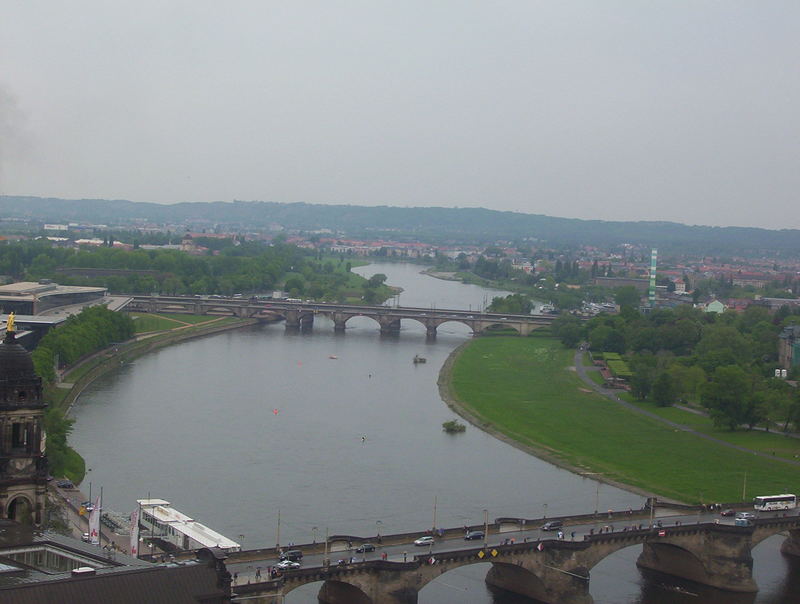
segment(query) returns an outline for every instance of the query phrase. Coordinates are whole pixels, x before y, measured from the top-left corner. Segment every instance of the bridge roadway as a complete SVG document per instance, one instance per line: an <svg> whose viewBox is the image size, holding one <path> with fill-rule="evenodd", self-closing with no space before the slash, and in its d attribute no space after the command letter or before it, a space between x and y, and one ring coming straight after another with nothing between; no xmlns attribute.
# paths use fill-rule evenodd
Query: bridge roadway
<svg viewBox="0 0 800 604"><path fill-rule="evenodd" d="M545 518L529 520L506 518L491 523L485 541L464 541L464 528L449 529L430 546L414 547L413 540L421 534L388 535L381 537L334 536L329 539L327 557L324 543L291 546L305 552L301 569L285 571L270 580L267 569L277 564L278 547L232 554L227 565L230 572L236 574L233 591L250 602L271 602L303 584L321 582L320 601L328 604L415 603L420 589L443 573L465 565L487 562L493 564L485 582L548 604L590 604L589 573L592 567L609 554L632 545L645 545L636 565L730 592L753 592L758 589L752 578L751 548L771 535L789 531L782 551L800 556L800 516L795 512L761 513L752 527L734 527L734 520L701 509L685 506L684 514L676 514L674 509L656 508L652 526L648 510L563 518L563 540L555 532L540 530ZM377 545L374 552L356 553L356 549L361 542ZM483 530L482 524L465 528Z"/></svg>
<svg viewBox="0 0 800 604"><path fill-rule="evenodd" d="M523 315L481 312L469 310L407 307L373 306L305 301L269 300L204 296L189 297L181 296L132 296L124 309L129 311L159 313L175 313L255 318L266 320L285 319L287 329L311 329L315 316L322 316L332 319L336 331L345 331L347 320L359 316L372 318L378 323L381 333L390 334L399 332L401 320L414 320L425 326L428 337L435 337L437 328L444 323L454 321L467 325L475 335L496 328L510 328L524 336L530 334L534 329L551 324L555 319L556 315Z"/></svg>

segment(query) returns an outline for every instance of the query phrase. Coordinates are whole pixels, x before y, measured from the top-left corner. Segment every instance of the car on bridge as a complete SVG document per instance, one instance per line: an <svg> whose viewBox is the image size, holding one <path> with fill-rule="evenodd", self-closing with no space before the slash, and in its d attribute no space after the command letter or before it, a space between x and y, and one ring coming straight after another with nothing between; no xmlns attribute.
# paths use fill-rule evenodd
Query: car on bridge
<svg viewBox="0 0 800 604"><path fill-rule="evenodd" d="M563 522L559 520L551 521L545 523L541 528L541 530L546 531L552 531L557 530L562 528Z"/></svg>
<svg viewBox="0 0 800 604"><path fill-rule="evenodd" d="M736 514L736 519L739 519L752 520L756 518L755 514L751 512L740 512Z"/></svg>
<svg viewBox="0 0 800 604"><path fill-rule="evenodd" d="M302 560L303 554L301 550L295 549L291 549L293 550L288 550L280 554L279 559L283 561L283 560L296 561Z"/></svg>
<svg viewBox="0 0 800 604"><path fill-rule="evenodd" d="M479 540L483 539L485 535L484 531L477 530L467 532L464 538L466 540Z"/></svg>
<svg viewBox="0 0 800 604"><path fill-rule="evenodd" d="M374 552L376 548L374 544L370 543L363 543L355 549L356 553L359 553Z"/></svg>
<svg viewBox="0 0 800 604"><path fill-rule="evenodd" d="M291 561L293 560L283 560L279 562L275 565L275 568L283 570L289 570L298 569L302 566L299 562Z"/></svg>
<svg viewBox="0 0 800 604"><path fill-rule="evenodd" d="M735 515L735 510L731 508L725 508L727 509L723 509L720 513L721 516L726 517L730 517Z"/></svg>
<svg viewBox="0 0 800 604"><path fill-rule="evenodd" d="M428 546L434 544L434 538L431 536L424 536L415 540L414 543L415 546Z"/></svg>

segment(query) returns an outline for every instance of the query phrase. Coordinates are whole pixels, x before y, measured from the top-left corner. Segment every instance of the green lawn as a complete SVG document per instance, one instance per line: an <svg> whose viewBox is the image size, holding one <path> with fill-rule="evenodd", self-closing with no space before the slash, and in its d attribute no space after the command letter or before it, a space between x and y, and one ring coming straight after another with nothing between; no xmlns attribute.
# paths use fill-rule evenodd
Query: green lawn
<svg viewBox="0 0 800 604"><path fill-rule="evenodd" d="M188 315L173 313L149 314L151 313L130 313L132 318L134 319L135 333L145 333L155 331L162 331L193 324L202 323L215 319L217 317L204 315Z"/></svg>
<svg viewBox="0 0 800 604"><path fill-rule="evenodd" d="M728 442L757 451L789 459L794 459L800 455L800 439L785 436L779 433L773 432L768 433L760 430L743 430L732 431L714 426L712 421L709 417L674 407L659 407L649 402L638 401L628 395L627 399L639 407L666 419L682 424L703 433Z"/></svg>
<svg viewBox="0 0 800 604"><path fill-rule="evenodd" d="M569 464L660 495L690 502L734 501L741 500L743 481L747 475L747 498L759 494L797 491L800 487L800 467L734 450L668 427L657 421L632 412L593 392L586 392L585 386L570 368L573 353L551 338L477 338L465 348L453 368L453 390L479 417L517 441L546 451Z"/></svg>

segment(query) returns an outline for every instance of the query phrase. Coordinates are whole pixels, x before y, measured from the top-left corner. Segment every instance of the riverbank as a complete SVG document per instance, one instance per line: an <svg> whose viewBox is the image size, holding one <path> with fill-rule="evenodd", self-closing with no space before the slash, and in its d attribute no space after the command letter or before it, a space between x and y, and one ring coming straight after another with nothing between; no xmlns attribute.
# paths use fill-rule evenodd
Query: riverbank
<svg viewBox="0 0 800 604"><path fill-rule="evenodd" d="M439 384L441 396L450 407L472 424L521 449L566 469L634 491L686 502L736 501L742 498L744 479L748 495L767 492L781 492L795 480L800 480L800 469L711 442L628 410L589 390L578 378L572 364L572 353L550 338L532 337L528 338L480 338L461 346L452 353L440 371Z"/></svg>
<svg viewBox="0 0 800 604"><path fill-rule="evenodd" d="M132 339L95 352L61 373L59 382L45 387L45 397L52 410L68 418L75 402L85 389L101 376L152 351L177 343L255 324L257 319L239 319L228 317L219 317L200 324L185 325L161 332L140 334ZM69 447L66 477L78 484L83 480L86 471L83 459L75 450Z"/></svg>
<svg viewBox="0 0 800 604"><path fill-rule="evenodd" d="M497 439L510 445L522 451L575 474L589 476L594 480L646 497L652 495L652 491L648 491L612 479L592 471L588 467L575 465L564 459L557 451L533 444L522 442L513 438L504 432L497 426L481 417L466 403L459 399L453 391L453 368L459 357L473 341L467 341L453 350L441 368L437 382L440 396L447 406L467 422ZM682 503L678 499L673 502Z"/></svg>

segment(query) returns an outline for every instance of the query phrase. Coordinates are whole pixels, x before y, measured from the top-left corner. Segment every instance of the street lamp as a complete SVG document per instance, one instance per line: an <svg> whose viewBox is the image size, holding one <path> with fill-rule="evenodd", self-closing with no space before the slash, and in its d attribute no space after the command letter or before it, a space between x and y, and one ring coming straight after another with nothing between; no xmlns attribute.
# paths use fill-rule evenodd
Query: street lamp
<svg viewBox="0 0 800 604"><path fill-rule="evenodd" d="M317 526L313 526L312 528L312 532L313 538L312 544L316 544L317 534L318 528Z"/></svg>
<svg viewBox="0 0 800 604"><path fill-rule="evenodd" d="M382 543L381 531L382 521L380 520L376 520L376 537L379 545L380 544Z"/></svg>
<svg viewBox="0 0 800 604"><path fill-rule="evenodd" d="M547 509L548 505L549 504L545 503L543 505L543 520L546 520Z"/></svg>
<svg viewBox="0 0 800 604"><path fill-rule="evenodd" d="M238 536L240 540L240 545L242 550L244 549L244 545L245 535L243 534L239 534Z"/></svg>
<svg viewBox="0 0 800 604"><path fill-rule="evenodd" d="M483 509L484 519L484 549L486 549L488 545L488 509Z"/></svg>

